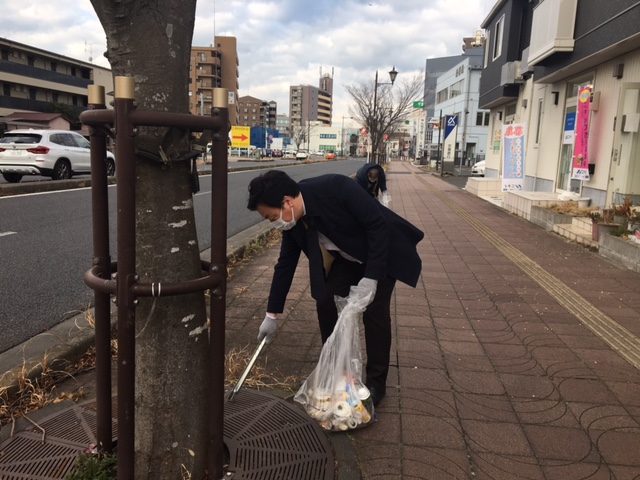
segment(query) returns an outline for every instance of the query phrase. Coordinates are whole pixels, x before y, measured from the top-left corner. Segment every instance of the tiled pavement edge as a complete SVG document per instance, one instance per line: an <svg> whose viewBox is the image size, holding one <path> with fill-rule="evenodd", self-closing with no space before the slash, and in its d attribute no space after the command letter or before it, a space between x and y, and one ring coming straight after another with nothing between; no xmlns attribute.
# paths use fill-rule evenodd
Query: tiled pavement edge
<svg viewBox="0 0 640 480"><path fill-rule="evenodd" d="M347 434L331 434L353 445L355 458L344 458L362 479L605 479L628 480L640 478L640 372L575 317L575 303L541 287L541 281L552 278L576 292L589 309L625 328L632 342L640 336L640 275L615 267L600 257L406 163L392 161L387 179L394 210L427 232L418 247L424 267L417 289L397 284L392 305L394 338L388 393L377 412L378 420L373 426ZM263 356L270 370L303 377L313 369L321 350L314 305L308 291L306 260L301 261L276 337ZM228 287L227 348L255 348L258 327L264 315L267 294L279 246L271 247L234 270ZM507 256L496 238L519 251L521 262Z"/></svg>

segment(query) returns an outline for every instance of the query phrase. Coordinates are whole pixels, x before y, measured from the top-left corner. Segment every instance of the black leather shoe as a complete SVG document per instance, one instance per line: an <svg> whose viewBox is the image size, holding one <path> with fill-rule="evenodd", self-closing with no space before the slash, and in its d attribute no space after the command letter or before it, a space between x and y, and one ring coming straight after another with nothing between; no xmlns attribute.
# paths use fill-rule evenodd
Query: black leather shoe
<svg viewBox="0 0 640 480"><path fill-rule="evenodd" d="M370 391L374 407L378 407L378 406L381 401L385 396L386 392L375 387L370 387L369 389Z"/></svg>

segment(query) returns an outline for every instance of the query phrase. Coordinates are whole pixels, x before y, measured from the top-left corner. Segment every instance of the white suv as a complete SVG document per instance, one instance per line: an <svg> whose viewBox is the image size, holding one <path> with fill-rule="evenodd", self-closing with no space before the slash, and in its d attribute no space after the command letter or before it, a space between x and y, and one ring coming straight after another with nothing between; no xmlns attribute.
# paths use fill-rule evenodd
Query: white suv
<svg viewBox="0 0 640 480"><path fill-rule="evenodd" d="M47 176L53 179L69 179L75 174L85 174L90 173L90 142L77 132L62 130L44 130L22 129L7 131L0 140L0 171L7 182L16 183L20 181L24 175L36 175ZM115 157L111 152L107 152L106 162L108 175L114 175L115 169Z"/></svg>

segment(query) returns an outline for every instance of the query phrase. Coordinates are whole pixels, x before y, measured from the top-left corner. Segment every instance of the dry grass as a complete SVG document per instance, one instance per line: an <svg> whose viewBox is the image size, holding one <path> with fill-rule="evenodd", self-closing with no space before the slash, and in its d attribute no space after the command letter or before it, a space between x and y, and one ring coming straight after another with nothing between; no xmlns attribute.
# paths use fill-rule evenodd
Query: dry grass
<svg viewBox="0 0 640 480"><path fill-rule="evenodd" d="M272 229L264 235L246 245L242 250L240 254L230 257L227 263L227 282L232 278L232 270L249 262L256 254L261 253L264 249L269 248L279 242L283 234L279 230Z"/></svg>
<svg viewBox="0 0 640 480"><path fill-rule="evenodd" d="M29 370L24 362L21 369L14 377L17 384L17 390L4 387L0 389L0 426L5 425L28 414L28 413L65 400L80 401L84 395L81 389L73 394L62 392L58 393L56 386L65 380L81 373L92 370L95 366L95 352L92 346L79 361L74 364L63 365L59 368L52 368L46 356L34 367ZM39 371L39 375L33 375L33 371ZM11 390L16 392L11 394Z"/></svg>
<svg viewBox="0 0 640 480"><path fill-rule="evenodd" d="M288 376L270 372L266 367L266 360L258 359L251 370L243 385L258 388L280 388L289 390L295 388L300 383L300 378L293 376ZM225 357L225 372L226 382L231 385L235 386L246 368L253 354L254 353L246 346L240 350L231 349Z"/></svg>
<svg viewBox="0 0 640 480"><path fill-rule="evenodd" d="M598 207L579 207L578 203L574 201L566 201L554 204L545 207L545 208L556 213L569 215L577 217L588 217L592 211L598 210Z"/></svg>

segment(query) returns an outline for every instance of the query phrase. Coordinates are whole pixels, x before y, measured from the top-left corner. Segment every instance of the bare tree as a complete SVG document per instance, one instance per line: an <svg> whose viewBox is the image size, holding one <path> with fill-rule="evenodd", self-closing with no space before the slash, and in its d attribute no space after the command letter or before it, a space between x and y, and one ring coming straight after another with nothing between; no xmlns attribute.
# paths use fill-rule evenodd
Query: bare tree
<svg viewBox="0 0 640 480"><path fill-rule="evenodd" d="M396 81L394 85L378 85L377 100L374 106L374 100L376 96L375 87L375 81L364 81L357 84L346 85L346 89L355 103L349 107L349 114L367 128L374 159L376 161L385 134L391 135L409 118L413 108L413 101L422 99L424 91L424 75L422 71L408 79Z"/></svg>
<svg viewBox="0 0 640 480"><path fill-rule="evenodd" d="M136 341L135 478L159 480L181 478L185 468L191 478L204 479L207 460L207 431L208 385L206 380L208 357L208 328L204 295L197 294L141 300L136 310ZM157 0L151 3L132 0L90 0L106 32L108 57L114 76L134 76L136 101L141 109L188 113L188 93L187 84L191 46L195 17L196 0ZM199 277L202 273L196 231L188 161L163 162L149 159L160 158L160 150L175 153L169 156L175 161L189 151L189 143L183 132L153 128L140 128L135 140L137 150L143 154L136 157L136 194L137 272L141 282L176 282Z"/></svg>
<svg viewBox="0 0 640 480"><path fill-rule="evenodd" d="M307 140L307 129L305 126L297 125L293 127L293 134L292 138L293 142L296 146L296 149L300 149L300 146L304 144Z"/></svg>

